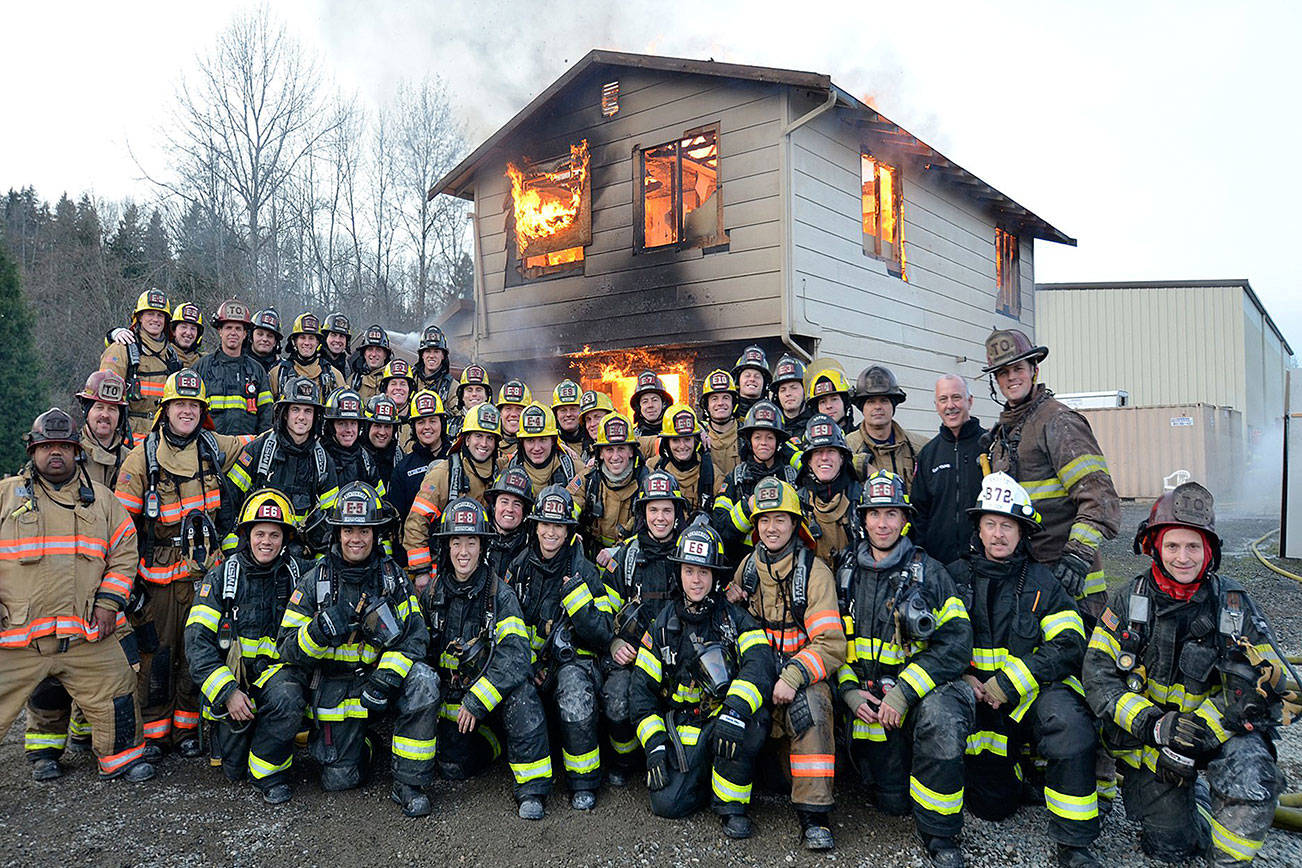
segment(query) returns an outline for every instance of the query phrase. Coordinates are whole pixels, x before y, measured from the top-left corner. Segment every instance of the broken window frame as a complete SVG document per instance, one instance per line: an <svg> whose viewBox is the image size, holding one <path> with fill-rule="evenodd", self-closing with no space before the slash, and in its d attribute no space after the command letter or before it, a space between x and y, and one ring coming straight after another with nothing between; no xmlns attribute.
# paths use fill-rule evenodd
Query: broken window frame
<svg viewBox="0 0 1302 868"><path fill-rule="evenodd" d="M874 163L874 202L878 230L875 234L864 230L862 234L863 253L885 263L889 274L903 278L904 240L902 171L898 164L884 161L873 154L868 147L860 147L860 178L861 228L863 224L865 194L863 188L865 180L863 171L865 159ZM895 230L895 241L883 241L880 230L882 209L881 196L881 173L884 168L891 176L893 193L891 207Z"/></svg>
<svg viewBox="0 0 1302 868"><path fill-rule="evenodd" d="M720 124L715 122L687 130L677 138L645 147L634 146L633 172L634 254L668 250L678 251L700 247L707 250L729 244L729 239L724 223L722 163ZM712 235L687 238L685 228L687 215L682 211L682 142L705 135L713 136L716 153L716 166L715 188L712 194L716 201L715 231ZM675 145L676 162L674 171L676 183L674 191L675 233L678 240L649 246L646 242L646 214L645 203L646 153Z"/></svg>
<svg viewBox="0 0 1302 868"><path fill-rule="evenodd" d="M1017 235L997 226L995 230L996 298L996 312L1020 320L1021 311L1020 248L1020 239Z"/></svg>
<svg viewBox="0 0 1302 868"><path fill-rule="evenodd" d="M568 247L552 249L520 259L516 241L513 193L508 189L504 203L507 261L504 285L509 288L544 279L584 273L587 256L586 249L591 242L591 196L592 182L591 165L589 161L588 175L580 204L579 225L566 230L566 234L575 235L582 243ZM573 248L580 251L579 259L550 265L526 265L529 259L564 253ZM550 166L554 167L564 162L569 155L560 154L547 159L536 161L523 160L525 167L536 172Z"/></svg>

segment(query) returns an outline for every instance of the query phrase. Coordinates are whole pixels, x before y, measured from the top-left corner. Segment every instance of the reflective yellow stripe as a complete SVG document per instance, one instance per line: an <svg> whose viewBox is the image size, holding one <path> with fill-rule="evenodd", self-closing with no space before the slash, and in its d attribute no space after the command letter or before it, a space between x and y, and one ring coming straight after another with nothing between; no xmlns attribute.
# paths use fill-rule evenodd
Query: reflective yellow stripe
<svg viewBox="0 0 1302 868"><path fill-rule="evenodd" d="M1093 790L1085 796L1074 796L1062 793L1045 786L1044 793L1046 806L1049 811L1067 820L1074 821L1085 821L1098 817L1098 807L1097 792Z"/></svg>
<svg viewBox="0 0 1302 868"><path fill-rule="evenodd" d="M550 778L552 773L550 756L535 761L523 763L509 763L513 775L518 785L532 780Z"/></svg>
<svg viewBox="0 0 1302 868"><path fill-rule="evenodd" d="M235 678L228 666L222 665L213 671L204 681L200 690L210 703L216 703L218 694L226 685L235 683Z"/></svg>
<svg viewBox="0 0 1302 868"><path fill-rule="evenodd" d="M1008 654L1001 669L1017 690L1020 696L1025 697L1038 691L1038 684L1025 663L1019 658L1012 654Z"/></svg>
<svg viewBox="0 0 1302 868"><path fill-rule="evenodd" d="M585 605L593 601L593 597L591 592L586 583L582 583L563 598L562 603L565 610L571 617L578 613Z"/></svg>
<svg viewBox="0 0 1302 868"><path fill-rule="evenodd" d="M1108 473L1108 468L1104 456L1097 454L1084 454L1072 460L1057 470L1057 477L1068 490L1074 487L1089 474L1096 472Z"/></svg>
<svg viewBox="0 0 1302 868"><path fill-rule="evenodd" d="M381 655L378 668L392 671L405 679L413 664L412 660L404 654L394 651L386 651Z"/></svg>
<svg viewBox="0 0 1302 868"><path fill-rule="evenodd" d="M1212 842L1214 847L1237 861L1247 862L1253 860L1257 852L1264 845L1264 840L1256 841L1244 837L1232 832L1220 823L1216 819L1204 806L1198 804L1198 809L1207 820L1211 828Z"/></svg>
<svg viewBox="0 0 1302 868"><path fill-rule="evenodd" d="M578 755L571 754L567 751L562 750L564 767L569 772L577 774L584 774L597 771L600 766L600 748Z"/></svg>
<svg viewBox="0 0 1302 868"><path fill-rule="evenodd" d="M314 715L316 720L326 722L340 721L351 718L368 718L368 711L361 704L359 699L348 699L336 706L327 708L314 708Z"/></svg>
<svg viewBox="0 0 1302 868"><path fill-rule="evenodd" d="M949 597L945 601L942 607L936 614L936 627L941 626L953 618L969 619L968 613L962 602L957 597Z"/></svg>
<svg viewBox="0 0 1302 868"><path fill-rule="evenodd" d="M661 662L658 657L649 649L644 645L639 647L635 662L638 668L644 672L653 679L656 683L660 683L662 679L662 667Z"/></svg>
<svg viewBox="0 0 1302 868"><path fill-rule="evenodd" d="M681 725L678 728L680 738L685 746L694 746L698 743L701 730L699 727L688 725Z"/></svg>
<svg viewBox="0 0 1302 868"><path fill-rule="evenodd" d="M292 763L292 750L283 762L277 764L273 764L257 756L250 750L248 757L248 769L253 779L263 779L290 768Z"/></svg>
<svg viewBox="0 0 1302 868"><path fill-rule="evenodd" d="M481 703L487 711L491 712L502 699L501 694L486 677L481 677L471 686L470 691Z"/></svg>
<svg viewBox="0 0 1302 868"><path fill-rule="evenodd" d="M239 641L241 648L241 655L246 658L267 657L278 657L276 640L272 637L259 637L255 638L240 636Z"/></svg>
<svg viewBox="0 0 1302 868"><path fill-rule="evenodd" d="M636 729L636 734L638 739L644 747L648 746L649 741L657 734L667 734L667 729L665 723L662 717L658 715L649 715L638 723Z"/></svg>
<svg viewBox="0 0 1302 868"><path fill-rule="evenodd" d="M1090 638L1088 648L1107 654L1111 659L1115 661L1120 652L1119 641L1110 633L1100 626L1096 626Z"/></svg>
<svg viewBox="0 0 1302 868"><path fill-rule="evenodd" d="M26 751L53 750L61 751L65 749L68 737L66 733L57 734L26 732L24 736L24 746Z"/></svg>
<svg viewBox="0 0 1302 868"><path fill-rule="evenodd" d="M252 478L236 463L228 472L228 478L242 491L247 492L252 484Z"/></svg>
<svg viewBox="0 0 1302 868"><path fill-rule="evenodd" d="M1223 727L1221 711L1209 700L1202 703L1193 713L1207 724L1219 742L1223 743L1228 740L1229 734Z"/></svg>
<svg viewBox="0 0 1302 868"><path fill-rule="evenodd" d="M752 784L741 785L735 784L720 774L718 770L714 767L711 778L712 791L721 801L744 804L749 804L752 792Z"/></svg>
<svg viewBox="0 0 1302 868"><path fill-rule="evenodd" d="M763 698L756 686L750 682L738 678L732 682L727 693L728 696L736 696L744 700L752 713L756 712L763 703Z"/></svg>
<svg viewBox="0 0 1302 868"><path fill-rule="evenodd" d="M393 735L392 740L392 752L394 756L415 761L422 761L433 760L435 756L437 739L416 739Z"/></svg>
<svg viewBox="0 0 1302 868"><path fill-rule="evenodd" d="M190 610L185 627L196 623L207 627L214 633L218 631L220 618L220 613L215 609L203 604L195 604Z"/></svg>
<svg viewBox="0 0 1302 868"><path fill-rule="evenodd" d="M952 815L961 812L963 804L963 788L952 794L943 794L931 789L923 784L914 776L910 776L910 794L915 803L927 810L944 815Z"/></svg>
<svg viewBox="0 0 1302 868"><path fill-rule="evenodd" d="M282 620L282 627L300 627L306 624L312 619L308 616L293 610L287 609Z"/></svg>
<svg viewBox="0 0 1302 868"><path fill-rule="evenodd" d="M1178 683L1169 686L1161 682L1150 679L1146 687L1146 693L1156 703L1174 706L1183 712L1193 711L1209 699L1210 692L1198 693L1189 693L1183 684Z"/></svg>
<svg viewBox="0 0 1302 868"><path fill-rule="evenodd" d="M968 735L966 741L965 754L974 756L984 752L989 752L999 756L1008 756L1008 739L1006 734L990 731L978 731Z"/></svg>
<svg viewBox="0 0 1302 868"><path fill-rule="evenodd" d="M852 738L858 740L864 740L876 742L886 742L886 734L884 729L881 724L876 722L870 723L866 723L857 717L854 717L852 725Z"/></svg>
<svg viewBox="0 0 1302 868"><path fill-rule="evenodd" d="M911 663L899 673L899 678L911 687L919 699L924 696L935 687L935 682L927 672L916 663Z"/></svg>
<svg viewBox="0 0 1302 868"><path fill-rule="evenodd" d="M1066 630L1070 630L1079 634L1084 639L1085 635L1083 621L1079 613L1073 610L1065 610L1048 615L1040 621L1041 630L1044 638L1047 642Z"/></svg>
<svg viewBox="0 0 1302 868"><path fill-rule="evenodd" d="M672 697L672 701L679 704L692 704L699 703L702 697L702 692L699 687L692 685L684 685L680 683L676 686Z"/></svg>
<svg viewBox="0 0 1302 868"><path fill-rule="evenodd" d="M1066 497L1068 492L1057 477L1046 480L1021 480L1021 484L1033 501L1043 500Z"/></svg>
<svg viewBox="0 0 1302 868"><path fill-rule="evenodd" d="M1107 586L1104 570L1099 570L1087 574L1082 587L1081 597L1107 591Z"/></svg>
<svg viewBox="0 0 1302 868"><path fill-rule="evenodd" d="M1081 522L1076 522L1072 527L1069 536L1069 541L1073 541L1084 545L1094 550L1102 542L1103 536L1101 532L1092 526Z"/></svg>
<svg viewBox="0 0 1302 868"><path fill-rule="evenodd" d="M855 636L852 645L852 655L851 660L871 662L875 660L887 665L903 665L906 661L903 649L894 643L876 638Z"/></svg>
<svg viewBox="0 0 1302 868"><path fill-rule="evenodd" d="M1143 711L1155 707L1146 697L1132 692L1126 692L1116 702L1113 713L1113 717L1117 724L1127 731L1133 733L1133 727L1136 719Z"/></svg>
<svg viewBox="0 0 1302 868"><path fill-rule="evenodd" d="M742 633L737 639L739 652L743 655L753 647L769 644L767 634L762 630L753 630Z"/></svg>

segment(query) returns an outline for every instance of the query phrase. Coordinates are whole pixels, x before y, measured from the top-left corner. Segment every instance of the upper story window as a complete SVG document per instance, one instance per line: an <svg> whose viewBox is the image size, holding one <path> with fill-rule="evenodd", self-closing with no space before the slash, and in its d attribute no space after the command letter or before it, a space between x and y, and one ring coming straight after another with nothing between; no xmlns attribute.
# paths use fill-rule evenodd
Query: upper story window
<svg viewBox="0 0 1302 868"><path fill-rule="evenodd" d="M637 188L642 192L635 203L636 250L646 250L669 247L711 247L728 242L723 223L722 192L719 175L719 130L717 124L688 131L681 138L640 150L637 162Z"/></svg>
<svg viewBox="0 0 1302 868"><path fill-rule="evenodd" d="M506 173L511 183L511 233L513 237L509 256L521 278L528 279L583 267L584 247L591 242L591 189L589 173L590 159L587 140L571 146L570 154L535 163L524 161L522 167L509 162Z"/></svg>
<svg viewBox="0 0 1302 868"><path fill-rule="evenodd" d="M902 190L898 168L885 164L864 150L861 154L861 187L864 253L887 262L888 271L899 276L903 275L903 251Z"/></svg>
<svg viewBox="0 0 1302 868"><path fill-rule="evenodd" d="M1021 308L1019 240L1017 236L997 227L995 233L996 263L996 280L998 291L996 311L1015 318L1020 318Z"/></svg>

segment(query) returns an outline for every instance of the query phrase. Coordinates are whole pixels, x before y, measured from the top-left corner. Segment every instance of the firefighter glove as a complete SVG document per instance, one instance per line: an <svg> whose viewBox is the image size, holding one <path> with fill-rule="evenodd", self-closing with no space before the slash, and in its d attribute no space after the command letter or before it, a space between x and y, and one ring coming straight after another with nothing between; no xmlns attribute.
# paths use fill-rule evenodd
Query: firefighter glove
<svg viewBox="0 0 1302 868"><path fill-rule="evenodd" d="M386 711L391 698L401 684L401 680L396 674L383 669L379 669L369 675L364 683L359 699L360 703L370 712L379 713Z"/></svg>
<svg viewBox="0 0 1302 868"><path fill-rule="evenodd" d="M343 602L339 602L319 612L316 617L316 624L326 644L333 646L343 645L354 625L355 611L353 607Z"/></svg>
<svg viewBox="0 0 1302 868"><path fill-rule="evenodd" d="M668 783L668 753L665 744L660 744L648 751L647 758L647 785L649 790L656 791L663 789Z"/></svg>
<svg viewBox="0 0 1302 868"><path fill-rule="evenodd" d="M1070 552L1064 552L1054 568L1053 575L1071 597L1077 598L1082 595L1086 579L1091 570L1091 564L1079 556Z"/></svg>
<svg viewBox="0 0 1302 868"><path fill-rule="evenodd" d="M714 753L721 758L731 760L736 758L741 749L745 734L746 726L745 721L732 709L724 708L717 717L714 730Z"/></svg>
<svg viewBox="0 0 1302 868"><path fill-rule="evenodd" d="M1167 745L1159 749L1156 767L1156 774L1160 781L1177 786L1184 786L1192 784L1196 778L1197 772L1195 760L1177 751Z"/></svg>
<svg viewBox="0 0 1302 868"><path fill-rule="evenodd" d="M1217 741L1210 729L1203 721L1191 714L1172 711L1168 711L1160 716L1153 724L1151 744L1158 747L1169 746L1180 752L1194 755L1210 751L1217 746Z"/></svg>

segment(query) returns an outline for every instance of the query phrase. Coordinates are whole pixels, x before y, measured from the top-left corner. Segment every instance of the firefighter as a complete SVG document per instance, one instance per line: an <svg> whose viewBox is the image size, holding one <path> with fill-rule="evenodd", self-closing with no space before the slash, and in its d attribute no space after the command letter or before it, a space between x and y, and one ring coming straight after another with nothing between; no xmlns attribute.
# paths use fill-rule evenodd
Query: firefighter
<svg viewBox="0 0 1302 868"><path fill-rule="evenodd" d="M675 550L675 541L686 523L689 504L673 476L664 470L648 472L640 484L633 508L635 522L632 535L613 550L604 568L603 578L617 631L603 659L603 710L616 761L609 774L612 785L622 786L631 770L638 744L629 705L631 669L643 635L676 595L676 569L669 559ZM598 606L601 601L593 600L587 605Z"/></svg>
<svg viewBox="0 0 1302 868"><path fill-rule="evenodd" d="M301 524L316 508L323 512L331 508L340 489L338 469L321 439L323 407L315 382L301 377L289 377L275 406L273 427L242 448L227 475L229 502L223 506L229 517L238 515L249 493L262 488L275 488L288 498L294 510L293 521ZM228 551L239 541L232 533L226 540L225 547ZM314 540L304 540L310 548L314 546Z"/></svg>
<svg viewBox="0 0 1302 868"><path fill-rule="evenodd" d="M818 370L809 372L807 376L808 384L806 403L813 413L820 413L831 417L846 436L855 430L854 416L850 386L845 379L844 373L835 367L828 367Z"/></svg>
<svg viewBox="0 0 1302 868"><path fill-rule="evenodd" d="M984 369L1006 402L990 436L989 458L991 469L1007 473L1027 489L1044 520L1027 542L1035 561L1048 565L1069 595L1076 599L1091 628L1106 600L1106 587L1098 546L1103 539L1114 539L1120 524L1120 502L1101 450L1085 417L1054 399L1050 390L1038 380L1040 363L1049 355L1047 347L1033 345L1023 332L1013 329L993 331L986 341L987 365Z"/></svg>
<svg viewBox="0 0 1302 868"><path fill-rule="evenodd" d="M1125 770L1122 789L1128 818L1139 820L1141 849L1152 858L1179 863L1204 852L1212 865L1242 865L1253 860L1270 830L1283 780L1275 759L1275 741L1281 720L1288 723L1299 711L1296 694L1286 694L1281 679L1298 677L1289 671L1260 609L1238 581L1218 574L1222 541L1216 533L1213 495L1198 482L1187 482L1160 496L1138 528L1133 548L1152 558L1151 568L1112 592L1085 654L1084 679L1090 705L1103 722L1103 741L1117 753ZM1205 771L1206 789L1198 781L1199 771Z"/></svg>
<svg viewBox="0 0 1302 868"><path fill-rule="evenodd" d="M343 373L328 362L321 354L321 332L319 320L314 313L304 313L295 319L285 351L285 356L269 373L271 390L274 399L279 400L287 382L293 376L305 378L313 382L322 396L327 396L346 382Z"/></svg>
<svg viewBox="0 0 1302 868"><path fill-rule="evenodd" d="M450 444L445 434L445 408L437 393L421 389L412 396L408 411L408 419L412 428L411 449L396 463L388 489L388 500L397 508L400 515L405 519L425 475L434 463L448 456Z"/></svg>
<svg viewBox="0 0 1302 868"><path fill-rule="evenodd" d="M815 523L810 526L817 540L816 553L830 568L835 569L841 560L841 556L850 552L861 536L862 523L854 510L862 488L852 469L852 457L841 430L830 416L817 414L810 419L803 436L805 447L801 457L801 472L797 483L803 505L807 505Z"/></svg>
<svg viewBox="0 0 1302 868"><path fill-rule="evenodd" d="M278 312L273 306L256 311L251 319L252 329L250 337L249 355L262 365L270 383L271 369L278 364L283 336Z"/></svg>
<svg viewBox="0 0 1302 868"><path fill-rule="evenodd" d="M366 414L367 420L363 445L377 462L381 478L390 479L400 455L397 433L402 420L399 407L395 401L382 392L374 396L366 402Z"/></svg>
<svg viewBox="0 0 1302 868"><path fill-rule="evenodd" d="M491 487L485 492L493 533L487 542L486 561L491 574L500 578L505 575L507 567L521 554L529 540L528 527L523 519L531 511L535 501L532 492L532 485L527 475L521 468L509 468L499 474Z"/></svg>
<svg viewBox="0 0 1302 868"><path fill-rule="evenodd" d="M336 468L336 486L341 487L355 481L362 481L375 488L382 498L387 498L387 483L380 475L378 464L361 443L361 430L366 421L364 407L360 394L351 389L339 388L326 399L323 415L324 420L320 441Z"/></svg>
<svg viewBox="0 0 1302 868"><path fill-rule="evenodd" d="M504 464L503 469L517 467L524 470L531 480L535 497L547 485L555 484L566 486L573 497L581 499L583 495L583 474L575 456L568 448L560 444L555 420L550 409L539 403L531 403L520 413L517 439L518 447L516 454Z"/></svg>
<svg viewBox="0 0 1302 868"><path fill-rule="evenodd" d="M353 352L346 370L351 387L359 393L365 402L381 391L379 381L384 368L394 358L387 332L379 324L372 324L366 329L360 346Z"/></svg>
<svg viewBox="0 0 1302 868"><path fill-rule="evenodd" d="M407 427L409 402L416 383L411 367L404 359L394 358L383 370L379 381L380 393L391 399L397 409L397 425L394 431L394 440L397 452L404 453L409 449L412 436L411 429ZM398 458L395 454L395 465Z"/></svg>
<svg viewBox="0 0 1302 868"><path fill-rule="evenodd" d="M864 369L857 378L852 400L862 416L859 426L847 436L847 443L855 457L855 470L861 479L865 478L875 469L886 469L903 478L907 489L911 489L917 454L924 442L905 431L894 418L898 406L906 400L906 394L890 369L880 365L873 365Z"/></svg>
<svg viewBox="0 0 1302 868"><path fill-rule="evenodd" d="M637 436L644 459L649 461L655 454L655 450L662 426L661 421L667 407L674 402L661 379L654 371L646 370L638 375L635 388L630 398L630 406Z"/></svg>
<svg viewBox="0 0 1302 868"><path fill-rule="evenodd" d="M800 437L804 432L809 419L812 414L806 403L804 382L806 371L805 365L792 355L785 354L779 360L774 370L769 392L772 401L777 404L782 414L781 423L788 439Z"/></svg>
<svg viewBox="0 0 1302 868"><path fill-rule="evenodd" d="M438 520L446 504L452 499L467 496L486 504L485 492L494 479L497 449L500 436L500 420L495 406L485 403L471 408L446 460L433 463L422 481L403 525L402 545L407 554L407 567L418 590L423 590L429 581L432 558L430 543L430 524Z"/></svg>
<svg viewBox="0 0 1302 868"><path fill-rule="evenodd" d="M695 412L687 403L672 404L663 414L658 456L650 461L651 468L663 470L674 476L691 510L709 515L713 504L715 486L714 467L709 451L704 446L701 427Z"/></svg>
<svg viewBox="0 0 1302 868"><path fill-rule="evenodd" d="M838 609L834 574L814 555L812 538L803 518L797 492L790 483L767 476L754 489L754 548L737 569L727 594L732 602L744 603L766 632L777 658L778 675L772 691L773 719L768 752L791 783L791 800L801 826L803 846L812 850L830 849L835 845L830 823L835 767L834 725L830 680L846 660L846 638Z"/></svg>
<svg viewBox="0 0 1302 868"><path fill-rule="evenodd" d="M148 780L155 770L145 759L140 715L134 695L136 654L123 611L130 595L137 554L136 532L128 515L106 487L92 480L78 461L81 449L71 416L54 407L37 417L23 438L29 460L16 475L0 480L0 546L15 554L0 561L0 699L0 730L7 733L29 696L40 711L40 727L30 720L24 744L36 780L51 780L63 774L58 762L68 739L67 693L87 718L101 778L123 777L134 782Z"/></svg>
<svg viewBox="0 0 1302 868"><path fill-rule="evenodd" d="M957 840L962 828L965 738L972 729L975 710L974 690L962 679L972 653L972 625L946 568L905 537L913 511L900 476L878 469L866 480L854 509L864 533L837 578L845 587L844 619L849 655L836 674L838 694L848 710L849 752L853 764L881 812L900 817L911 809L921 841L933 865L943 868L961 868L964 862ZM821 425L840 433L828 416Z"/></svg>
<svg viewBox="0 0 1302 868"><path fill-rule="evenodd" d="M448 402L452 397L453 381L450 372L450 363L447 338L437 325L429 325L424 330L418 346L418 359L414 371L414 381L413 390L420 389L431 391L438 395L441 401Z"/></svg>
<svg viewBox="0 0 1302 868"><path fill-rule="evenodd" d="M695 525L682 532L669 558L676 566L675 596L651 625L645 641L639 644L630 693L630 709L647 756L651 810L658 816L677 818L693 813L705 803L707 767L712 805L728 838L743 839L753 834L747 811L751 795L755 758L765 741L772 722L763 698L771 693L775 679L775 658L766 635L746 609L727 601L721 589L727 580L722 541L709 525Z"/></svg>
<svg viewBox="0 0 1302 868"><path fill-rule="evenodd" d="M603 418L615 411L609 395L604 392L590 390L583 393L579 410L580 425L583 433L583 445L579 455L584 464L591 466L591 462L595 457L595 445L599 435L600 423Z"/></svg>
<svg viewBox="0 0 1302 868"><path fill-rule="evenodd" d="M440 688L437 674L427 663L429 634L414 591L398 565L384 553L378 539L394 517L392 510L366 483L355 482L344 488L327 514L332 536L331 549L302 578L289 600L280 628L277 651L284 662L297 668L308 685L308 705L314 722L308 752L322 767L322 785L328 792L356 788L366 779L374 750L366 732L382 717L393 714L391 799L411 818L430 814L430 799L421 789L433 780Z"/></svg>
<svg viewBox="0 0 1302 868"><path fill-rule="evenodd" d="M714 500L711 522L725 543L725 552L731 554L734 561L740 560L753 527L749 514L749 502L757 484L771 475L794 485L799 470L782 459L785 433L781 425L779 408L769 401L761 400L752 406L739 430L739 440L746 442L745 457L728 476L720 493Z"/></svg>
<svg viewBox="0 0 1302 868"><path fill-rule="evenodd" d="M915 510L914 537L926 551L945 563L956 560L969 550L971 537L971 523L965 514L966 507L977 499L983 475L980 464L981 438L986 432L971 414L973 399L965 379L958 374L947 374L938 379L935 386L935 405L941 420L939 433L920 450L910 498Z"/></svg>
<svg viewBox="0 0 1302 868"><path fill-rule="evenodd" d="M497 397L497 407L501 421L501 439L499 445L499 462L503 467L515 456L522 410L534 401L528 386L519 379L510 379L502 386Z"/></svg>
<svg viewBox="0 0 1302 868"><path fill-rule="evenodd" d="M219 342L218 348L201 359L194 368L203 379L209 396L210 412L216 429L220 434L255 435L271 428L273 402L266 370L246 349L252 322L249 308L238 300L228 299L218 306L215 319Z"/></svg>
<svg viewBox="0 0 1302 868"><path fill-rule="evenodd" d="M284 804L292 795L288 780L296 734L300 729L306 702L306 683L299 671L281 664L275 643L286 607L306 568L288 552L287 544L294 533L293 508L287 498L273 488L252 492L242 509L235 530L240 542L234 552L205 576L186 620L185 639L191 677L204 698L203 715L213 723L210 730L223 772L233 783L249 778L268 804Z"/></svg>
<svg viewBox="0 0 1302 868"><path fill-rule="evenodd" d="M489 402L491 395L491 387L486 370L480 364L472 364L463 369L456 388L453 402L448 407L447 434L448 440L455 439L467 414L473 407Z"/></svg>
<svg viewBox="0 0 1302 868"><path fill-rule="evenodd" d="M351 325L347 316L337 311L327 315L321 325L322 344L320 352L322 360L340 372L347 372L351 338ZM340 380L338 385L342 386L348 382L346 378Z"/></svg>
<svg viewBox="0 0 1302 868"><path fill-rule="evenodd" d="M430 631L428 660L439 669L443 690L439 724L439 767L444 778L460 781L482 773L503 752L499 733L505 733L507 761L513 775L518 814L522 819L539 820L544 816L543 802L552 788L552 768L546 714L530 674L531 648L518 597L487 564L486 549L493 534L481 503L462 496L451 502L441 519L438 534L443 539L437 578L421 596L421 607Z"/></svg>
<svg viewBox="0 0 1302 868"><path fill-rule="evenodd" d="M127 385L129 427L133 436L145 435L150 431L167 378L181 368L174 349L168 342L166 332L170 311L166 295L159 289L149 289L139 294L132 316L130 329L116 331L100 358L99 368L112 371L124 380ZM127 332L119 341L117 332Z"/></svg>
<svg viewBox="0 0 1302 868"><path fill-rule="evenodd" d="M595 607L586 603L604 600L605 591L595 567L584 556L577 533L573 498L563 486L549 485L540 494L528 518L531 528L529 544L508 568L504 579L520 600L524 620L538 663L534 676L548 710L557 720L562 750L562 759L573 810L593 810L596 802L595 792L601 781L600 752L598 739L600 676L598 657L611 643L613 636L608 602Z"/></svg>
<svg viewBox="0 0 1302 868"><path fill-rule="evenodd" d="M737 386L735 415L740 419L744 419L756 402L765 399L772 379L766 354L757 344L745 347L731 371L731 375Z"/></svg>
<svg viewBox="0 0 1302 868"><path fill-rule="evenodd" d="M137 693L144 724L147 757L157 760L170 745L185 758L200 756L198 693L188 674L183 639L184 622L194 599L195 582L219 561L225 518L223 514L223 477L233 466L244 439L213 433L204 383L196 372L187 368L167 378L152 430L125 457L114 493L135 522L139 537L139 559L132 620L141 654Z"/></svg>
<svg viewBox="0 0 1302 868"><path fill-rule="evenodd" d="M706 376L699 400L699 406L706 423L706 434L715 483L715 494L719 493L728 476L739 462L737 421L735 411L738 401L738 392L731 375L722 369L714 369Z"/></svg>
<svg viewBox="0 0 1302 868"><path fill-rule="evenodd" d="M580 411L582 391L578 384L568 379L564 379L553 388L551 408L556 419L560 442L570 450L578 459L585 447L584 430L580 422Z"/></svg>
<svg viewBox="0 0 1302 868"><path fill-rule="evenodd" d="M202 314L198 306L192 302L178 302L172 309L168 327L169 341L175 350L178 361L182 367L195 368L201 357L201 348L204 326Z"/></svg>
<svg viewBox="0 0 1302 868"><path fill-rule="evenodd" d="M595 463L586 481L585 504L582 517L585 537L593 550L616 545L633 531L633 501L646 470L634 436L632 424L628 418L618 413L610 413L600 419L597 438L594 445Z"/></svg>
<svg viewBox="0 0 1302 868"><path fill-rule="evenodd" d="M120 468L131 447L131 436L128 429L126 385L122 378L112 371L96 370L89 375L82 390L76 395L82 407L84 422L80 436L80 445L85 467L93 480L111 489L115 485Z"/></svg>
<svg viewBox="0 0 1302 868"><path fill-rule="evenodd" d="M1099 865L1089 849L1100 829L1095 773L1096 729L1078 678L1086 646L1083 623L1074 603L1046 566L1031 559L1025 539L1040 529L1040 518L1027 491L1005 473L986 475L977 504L969 510L977 527L973 549L963 559L947 566L964 599L973 628L972 664L965 677L978 699L974 730L967 742L965 806L976 816L995 822L1009 817L1022 802L1024 772L1018 764L1025 748L1044 760L1044 801L1049 813L1048 835L1056 842L1058 863L1066 868L1086 868Z"/></svg>

